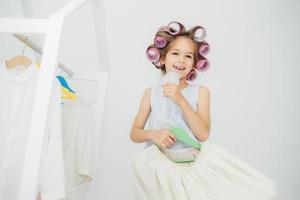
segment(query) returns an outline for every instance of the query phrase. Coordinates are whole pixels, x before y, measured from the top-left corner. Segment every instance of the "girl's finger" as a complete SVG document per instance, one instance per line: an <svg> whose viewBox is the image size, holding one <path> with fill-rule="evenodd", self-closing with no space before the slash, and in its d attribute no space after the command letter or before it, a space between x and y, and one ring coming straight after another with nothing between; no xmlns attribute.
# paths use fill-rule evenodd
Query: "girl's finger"
<svg viewBox="0 0 300 200"><path fill-rule="evenodd" d="M172 140L176 141L176 136L169 132L169 136Z"/></svg>
<svg viewBox="0 0 300 200"><path fill-rule="evenodd" d="M175 142L174 141L171 137L167 137L169 138L167 139L169 144L171 145Z"/></svg>

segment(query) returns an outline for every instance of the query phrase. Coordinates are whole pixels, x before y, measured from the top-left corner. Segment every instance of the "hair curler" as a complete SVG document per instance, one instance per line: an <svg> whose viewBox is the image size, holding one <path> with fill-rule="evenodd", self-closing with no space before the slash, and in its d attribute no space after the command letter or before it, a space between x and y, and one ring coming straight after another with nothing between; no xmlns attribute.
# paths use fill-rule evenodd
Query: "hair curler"
<svg viewBox="0 0 300 200"><path fill-rule="evenodd" d="M164 38L158 35L158 36L155 37L154 42L155 46L159 48L164 48L167 44L167 40Z"/></svg>
<svg viewBox="0 0 300 200"><path fill-rule="evenodd" d="M160 57L160 53L158 49L154 47L149 47L146 52L147 56L147 57L150 61L155 63L159 61Z"/></svg>
<svg viewBox="0 0 300 200"><path fill-rule="evenodd" d="M199 60L196 64L196 69L201 72L206 72L208 70L209 66L210 65L208 60L206 59L203 59Z"/></svg>
<svg viewBox="0 0 300 200"><path fill-rule="evenodd" d="M208 54L210 50L210 48L209 44L205 42L201 42L200 47L199 45L198 53L202 56L204 56Z"/></svg>

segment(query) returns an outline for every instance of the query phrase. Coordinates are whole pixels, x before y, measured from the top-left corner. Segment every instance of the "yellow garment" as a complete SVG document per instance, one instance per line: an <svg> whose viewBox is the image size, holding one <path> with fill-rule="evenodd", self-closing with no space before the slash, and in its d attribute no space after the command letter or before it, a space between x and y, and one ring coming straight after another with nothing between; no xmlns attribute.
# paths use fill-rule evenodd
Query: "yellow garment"
<svg viewBox="0 0 300 200"><path fill-rule="evenodd" d="M63 99L67 99L76 100L77 98L76 94L75 94L71 92L67 90L69 89L67 89L63 87L61 89L62 93L62 97Z"/></svg>
<svg viewBox="0 0 300 200"><path fill-rule="evenodd" d="M36 67L39 68L41 67L41 63L39 62L40 63L35 63Z"/></svg>

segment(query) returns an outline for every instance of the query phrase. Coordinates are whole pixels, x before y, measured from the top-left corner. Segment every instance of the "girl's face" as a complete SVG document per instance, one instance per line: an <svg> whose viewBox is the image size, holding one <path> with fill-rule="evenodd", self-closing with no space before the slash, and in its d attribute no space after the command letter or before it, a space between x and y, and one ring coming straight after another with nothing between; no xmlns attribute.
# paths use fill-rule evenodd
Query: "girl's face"
<svg viewBox="0 0 300 200"><path fill-rule="evenodd" d="M166 72L173 70L179 74L180 79L185 78L192 68L194 63L194 58L195 44L188 38L182 36L180 37L179 37L171 43L170 49L168 51L164 59L161 60L162 64L165 64L166 70Z"/></svg>

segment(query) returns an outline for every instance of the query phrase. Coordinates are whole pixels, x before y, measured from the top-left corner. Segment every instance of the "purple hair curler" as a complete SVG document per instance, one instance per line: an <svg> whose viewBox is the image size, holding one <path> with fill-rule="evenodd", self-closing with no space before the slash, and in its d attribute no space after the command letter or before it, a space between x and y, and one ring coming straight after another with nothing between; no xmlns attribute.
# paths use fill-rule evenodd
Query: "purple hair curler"
<svg viewBox="0 0 300 200"><path fill-rule="evenodd" d="M164 38L160 36L156 36L154 40L154 43L156 47L160 48L164 48L166 46L167 42L168 41Z"/></svg>
<svg viewBox="0 0 300 200"><path fill-rule="evenodd" d="M159 62L160 57L160 53L158 49L154 47L149 47L146 52L147 56L147 57L151 62L156 63L158 60Z"/></svg>
<svg viewBox="0 0 300 200"><path fill-rule="evenodd" d="M197 75L197 73L195 69L193 69L187 74L186 79L189 81L194 81L196 79Z"/></svg>
<svg viewBox="0 0 300 200"><path fill-rule="evenodd" d="M167 25L168 31L169 33L174 36L179 34L184 30L184 26L180 23L175 21L171 22L170 22L168 26Z"/></svg>
<svg viewBox="0 0 300 200"><path fill-rule="evenodd" d="M201 72L206 72L207 71L209 67L209 63L207 59L203 59L199 60L196 64L196 69L200 71Z"/></svg>
<svg viewBox="0 0 300 200"><path fill-rule="evenodd" d="M194 40L198 42L202 42L206 36L206 30L201 26L195 26L191 28L190 31L193 35L194 36Z"/></svg>
<svg viewBox="0 0 300 200"><path fill-rule="evenodd" d="M210 47L208 43L204 42L202 42L199 47L198 51L201 56L204 56L208 54L210 50Z"/></svg>

